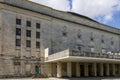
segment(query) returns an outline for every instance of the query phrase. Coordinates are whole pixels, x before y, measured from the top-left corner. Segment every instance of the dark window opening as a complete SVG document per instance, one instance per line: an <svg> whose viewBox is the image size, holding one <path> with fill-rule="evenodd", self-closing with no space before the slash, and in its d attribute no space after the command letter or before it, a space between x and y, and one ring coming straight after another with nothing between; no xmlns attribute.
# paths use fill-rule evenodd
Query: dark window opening
<svg viewBox="0 0 120 80"><path fill-rule="evenodd" d="M40 42L36 42L36 48L40 48Z"/></svg>
<svg viewBox="0 0 120 80"><path fill-rule="evenodd" d="M27 27L31 27L31 21L27 21L26 25Z"/></svg>
<svg viewBox="0 0 120 80"><path fill-rule="evenodd" d="M21 35L21 29L20 28L16 28L16 35Z"/></svg>
<svg viewBox="0 0 120 80"><path fill-rule="evenodd" d="M104 40L102 38L101 42L104 43Z"/></svg>
<svg viewBox="0 0 120 80"><path fill-rule="evenodd" d="M78 38L81 39L81 35L78 35Z"/></svg>
<svg viewBox="0 0 120 80"><path fill-rule="evenodd" d="M20 39L16 39L16 46L21 46L21 40Z"/></svg>
<svg viewBox="0 0 120 80"><path fill-rule="evenodd" d="M36 32L36 38L40 38L40 32Z"/></svg>
<svg viewBox="0 0 120 80"><path fill-rule="evenodd" d="M40 29L40 23L36 23L36 28L39 29Z"/></svg>
<svg viewBox="0 0 120 80"><path fill-rule="evenodd" d="M81 46L76 47L79 49L77 50L81 50Z"/></svg>
<svg viewBox="0 0 120 80"><path fill-rule="evenodd" d="M63 32L63 36L66 37L67 35L67 33L65 32Z"/></svg>
<svg viewBox="0 0 120 80"><path fill-rule="evenodd" d="M31 42L32 41L28 40L26 42L26 47L31 47Z"/></svg>
<svg viewBox="0 0 120 80"><path fill-rule="evenodd" d="M92 36L90 40L93 41L94 41L94 38Z"/></svg>
<svg viewBox="0 0 120 80"><path fill-rule="evenodd" d="M21 19L18 19L17 17L16 22L17 25L21 25Z"/></svg>
<svg viewBox="0 0 120 80"><path fill-rule="evenodd" d="M114 43L115 42L111 41L111 45L114 45Z"/></svg>
<svg viewBox="0 0 120 80"><path fill-rule="evenodd" d="M26 30L26 35L27 37L31 37L31 31L30 30Z"/></svg>

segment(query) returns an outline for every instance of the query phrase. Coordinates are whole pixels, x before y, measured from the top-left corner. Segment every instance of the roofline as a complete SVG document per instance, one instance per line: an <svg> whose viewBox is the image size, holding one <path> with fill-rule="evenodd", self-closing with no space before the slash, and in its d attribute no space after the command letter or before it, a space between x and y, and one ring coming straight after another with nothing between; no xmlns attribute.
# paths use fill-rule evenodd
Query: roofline
<svg viewBox="0 0 120 80"><path fill-rule="evenodd" d="M52 11L55 11L60 12L65 15L65 14L69 14L71 12L67 12L56 10L52 8L39 4L31 1L25 0L24 1L28 2L26 3L31 3L35 5L35 7L40 7L41 9L41 6L46 8L52 12L48 13L42 12L38 10L39 11L30 8L28 7L24 7L20 5L14 3L8 2L12 0L7 1L9 0L2 0L4 1L0 1L0 3L9 5L15 7L27 10L31 11L44 15L52 17L58 19L63 20L68 22L72 22L73 23L82 25L92 27L90 28L95 28L96 29L105 31L116 34L120 35L120 29L119 28L115 28L107 25L102 24L96 21L85 16L81 15L78 17L82 17L88 20L94 21L95 22L99 24L104 26L105 28L105 26L110 28L113 29L112 31L105 29L93 26L82 23L81 23L67 19L66 19L63 17L53 15L56 13ZM78 15L77 13L74 13L74 15L72 13L73 16L79 16ZM75 14L77 14L77 15L75 15Z"/></svg>

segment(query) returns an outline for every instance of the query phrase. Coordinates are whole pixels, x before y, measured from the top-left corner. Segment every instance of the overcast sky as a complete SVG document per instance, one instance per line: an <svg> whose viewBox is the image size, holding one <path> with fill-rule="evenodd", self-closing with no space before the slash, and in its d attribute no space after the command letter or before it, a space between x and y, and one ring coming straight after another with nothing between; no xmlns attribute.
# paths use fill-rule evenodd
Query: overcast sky
<svg viewBox="0 0 120 80"><path fill-rule="evenodd" d="M45 5L53 8L59 10L65 11L69 11L77 13L82 15L87 16L101 23L109 25L115 27L120 28L120 0L29 0L31 1Z"/></svg>

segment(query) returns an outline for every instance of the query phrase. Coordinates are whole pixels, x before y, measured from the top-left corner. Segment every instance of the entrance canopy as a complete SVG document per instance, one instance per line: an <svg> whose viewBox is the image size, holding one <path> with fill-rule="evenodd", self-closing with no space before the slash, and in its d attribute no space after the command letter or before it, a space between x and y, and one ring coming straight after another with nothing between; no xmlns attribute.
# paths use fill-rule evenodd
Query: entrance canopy
<svg viewBox="0 0 120 80"><path fill-rule="evenodd" d="M120 63L120 55L115 55L111 54L113 55L105 53L104 54L102 53L97 53L82 51L77 51L68 49L63 51L62 51L48 56L45 60L45 62L60 62L58 61L63 62L108 62L112 63L110 62L116 63Z"/></svg>

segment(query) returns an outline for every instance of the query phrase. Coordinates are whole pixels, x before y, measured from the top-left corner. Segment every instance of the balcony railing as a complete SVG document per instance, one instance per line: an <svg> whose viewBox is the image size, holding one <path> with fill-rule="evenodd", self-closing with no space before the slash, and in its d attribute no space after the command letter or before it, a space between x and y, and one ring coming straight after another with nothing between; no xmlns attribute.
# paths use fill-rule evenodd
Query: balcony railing
<svg viewBox="0 0 120 80"><path fill-rule="evenodd" d="M116 59L120 59L120 54L118 53L97 53L93 52L81 51L71 50L69 57L70 56L74 56L87 57L92 57L99 58L103 58Z"/></svg>
<svg viewBox="0 0 120 80"><path fill-rule="evenodd" d="M46 58L46 62L47 60L60 59L66 57L74 56L79 57L87 57L100 58L113 59L120 59L120 54L116 53L110 53L112 54L104 53L98 53L85 51L81 51L70 49L66 49L66 50L56 53L55 53L51 55L50 54L48 58Z"/></svg>

